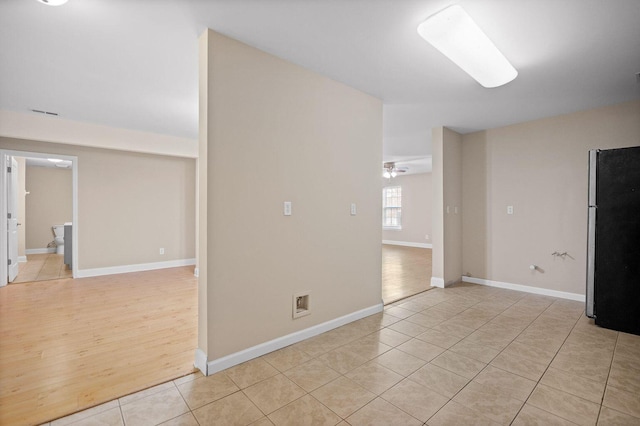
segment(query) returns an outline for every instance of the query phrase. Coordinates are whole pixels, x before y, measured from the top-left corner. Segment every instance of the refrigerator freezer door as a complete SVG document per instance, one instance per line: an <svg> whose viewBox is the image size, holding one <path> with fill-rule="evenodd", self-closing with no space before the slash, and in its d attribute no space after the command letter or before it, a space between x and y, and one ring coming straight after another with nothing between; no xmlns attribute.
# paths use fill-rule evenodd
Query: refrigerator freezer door
<svg viewBox="0 0 640 426"><path fill-rule="evenodd" d="M630 333L640 334L640 147L608 150L601 150L598 154L596 195L597 199L595 241L596 248L595 263L594 299L595 303L595 323L600 326Z"/></svg>

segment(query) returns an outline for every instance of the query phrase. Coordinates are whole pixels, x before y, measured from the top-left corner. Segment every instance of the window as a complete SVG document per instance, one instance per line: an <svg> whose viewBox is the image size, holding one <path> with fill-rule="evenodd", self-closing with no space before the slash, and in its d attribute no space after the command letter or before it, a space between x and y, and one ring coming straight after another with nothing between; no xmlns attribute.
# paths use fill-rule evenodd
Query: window
<svg viewBox="0 0 640 426"><path fill-rule="evenodd" d="M390 229L401 229L401 207L402 203L401 196L401 186L383 187L383 228Z"/></svg>

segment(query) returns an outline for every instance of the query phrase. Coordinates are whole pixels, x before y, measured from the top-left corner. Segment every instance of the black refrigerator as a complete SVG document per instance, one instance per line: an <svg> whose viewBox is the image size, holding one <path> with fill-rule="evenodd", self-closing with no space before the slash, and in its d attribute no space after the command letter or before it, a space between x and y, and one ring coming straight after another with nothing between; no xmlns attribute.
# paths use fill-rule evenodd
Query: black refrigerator
<svg viewBox="0 0 640 426"><path fill-rule="evenodd" d="M640 147L602 150L590 150L589 155L589 180L588 247L586 305L586 315L595 319L597 325L611 329L640 335Z"/></svg>

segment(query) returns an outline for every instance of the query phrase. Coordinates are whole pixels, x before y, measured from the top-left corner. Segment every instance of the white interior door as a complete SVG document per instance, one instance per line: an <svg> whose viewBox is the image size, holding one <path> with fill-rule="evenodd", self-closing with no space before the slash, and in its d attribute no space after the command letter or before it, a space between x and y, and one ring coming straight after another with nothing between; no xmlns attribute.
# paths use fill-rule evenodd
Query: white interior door
<svg viewBox="0 0 640 426"><path fill-rule="evenodd" d="M8 155L7 160L7 167L10 167L11 172L7 176L7 214L8 222L7 249L8 257L8 282L13 282L18 274L18 219L17 215L18 205L18 163L14 157Z"/></svg>

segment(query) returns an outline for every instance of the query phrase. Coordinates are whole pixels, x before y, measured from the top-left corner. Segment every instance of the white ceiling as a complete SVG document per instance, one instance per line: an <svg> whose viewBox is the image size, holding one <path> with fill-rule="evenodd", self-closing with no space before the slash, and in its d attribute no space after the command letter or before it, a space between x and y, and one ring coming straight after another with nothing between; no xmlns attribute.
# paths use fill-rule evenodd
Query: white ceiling
<svg viewBox="0 0 640 426"><path fill-rule="evenodd" d="M44 5L34 0L0 0L0 109L26 112L35 109L55 112L68 119L197 139L198 103L198 36L207 27L381 98L384 103L384 161L414 160L431 156L430 128L444 125L463 133L640 98L640 85L634 75L640 71L640 0L207 0L71 0L61 8ZM418 36L416 26L430 15L453 3L461 4L517 69L520 75L510 84L494 89L483 88Z"/></svg>

